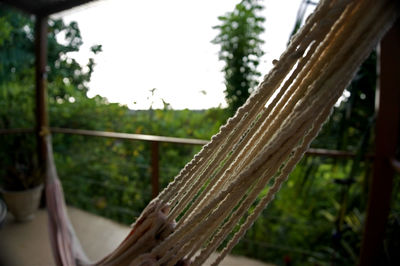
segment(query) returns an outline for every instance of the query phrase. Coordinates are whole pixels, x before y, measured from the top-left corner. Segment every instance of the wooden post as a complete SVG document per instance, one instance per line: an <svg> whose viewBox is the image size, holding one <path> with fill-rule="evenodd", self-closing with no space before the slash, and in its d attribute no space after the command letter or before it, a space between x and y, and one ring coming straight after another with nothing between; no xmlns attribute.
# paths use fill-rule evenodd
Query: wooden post
<svg viewBox="0 0 400 266"><path fill-rule="evenodd" d="M49 132L47 108L47 95L46 84L47 76L46 72L47 60L47 17L43 16L36 16L35 29L35 68L36 102L36 127L35 129L37 137L37 144L39 165L43 171L46 166L46 157L47 151L45 141L45 135Z"/></svg>
<svg viewBox="0 0 400 266"><path fill-rule="evenodd" d="M155 141L151 141L151 173L152 193L152 198L158 197L157 196L159 192L159 142Z"/></svg>
<svg viewBox="0 0 400 266"><path fill-rule="evenodd" d="M391 164L391 159L394 158L397 144L397 139L399 130L400 112L400 76L398 72L400 68L400 19L386 35L381 42L380 61L379 101L379 109L377 118L375 144L375 156L373 168L373 176L370 185L370 189L363 237L359 265L380 265L379 258L382 252L385 229L390 208L394 170Z"/></svg>

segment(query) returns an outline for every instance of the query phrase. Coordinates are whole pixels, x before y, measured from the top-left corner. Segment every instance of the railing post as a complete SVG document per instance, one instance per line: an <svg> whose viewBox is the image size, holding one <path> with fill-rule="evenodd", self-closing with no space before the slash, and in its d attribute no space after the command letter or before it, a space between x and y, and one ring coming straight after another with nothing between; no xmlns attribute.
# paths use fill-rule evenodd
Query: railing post
<svg viewBox="0 0 400 266"><path fill-rule="evenodd" d="M35 71L36 93L36 128L38 157L40 168L43 172L46 167L46 158L47 150L45 140L45 135L49 133L48 130L47 96L46 81L47 77L46 73L47 59L47 21L47 17L39 16L36 16L35 29Z"/></svg>
<svg viewBox="0 0 400 266"><path fill-rule="evenodd" d="M383 243L388 215L390 210L391 196L394 170L391 164L391 159L395 157L399 129L400 107L400 77L398 72L400 65L400 53L399 49L400 41L400 19L381 41L380 62L379 101L379 107L376 125L375 150L375 155L373 169L373 176L370 185L369 197L360 257L359 266L374 265L380 265L380 257L383 247Z"/></svg>
<svg viewBox="0 0 400 266"><path fill-rule="evenodd" d="M159 192L159 142L155 141L151 141L151 173L152 193L152 198L158 197L157 196Z"/></svg>

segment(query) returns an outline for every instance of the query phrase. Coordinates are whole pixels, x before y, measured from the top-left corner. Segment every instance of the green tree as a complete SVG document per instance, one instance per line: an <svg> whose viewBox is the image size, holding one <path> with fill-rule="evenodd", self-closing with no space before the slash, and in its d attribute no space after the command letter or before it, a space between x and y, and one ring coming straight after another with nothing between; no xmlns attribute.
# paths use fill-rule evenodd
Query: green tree
<svg viewBox="0 0 400 266"><path fill-rule="evenodd" d="M221 21L221 25L213 27L220 32L212 42L221 46L219 53L219 59L225 62L223 70L225 78L225 97L228 104L229 112L232 114L244 103L252 91L258 84L257 78L261 74L256 70L259 63L259 58L264 54L260 46L265 42L259 38L260 34L264 31L263 23L265 20L259 13L263 8L259 0L244 0L235 6L235 10L217 18Z"/></svg>
<svg viewBox="0 0 400 266"><path fill-rule="evenodd" d="M79 91L85 97L88 89L87 85L90 80L95 63L91 57L84 68L75 60L66 55L70 52L75 52L79 50L83 42L78 26L76 22L72 22L65 24L62 19L49 19L48 39L48 78L49 96L53 98L61 98L67 100ZM34 77L34 17L28 16L0 4L0 83L17 82L25 81L33 83ZM91 49L94 54L101 52L101 45L95 45Z"/></svg>

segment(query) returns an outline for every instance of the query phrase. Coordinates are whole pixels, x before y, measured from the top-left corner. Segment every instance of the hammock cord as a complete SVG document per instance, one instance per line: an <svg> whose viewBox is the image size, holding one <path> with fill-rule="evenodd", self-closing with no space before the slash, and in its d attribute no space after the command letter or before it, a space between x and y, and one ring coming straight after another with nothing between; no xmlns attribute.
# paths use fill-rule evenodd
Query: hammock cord
<svg viewBox="0 0 400 266"><path fill-rule="evenodd" d="M50 137L48 138L49 154L48 182L46 190L53 250L58 265L171 265L182 264L201 265L218 248L223 248L213 265L218 265L239 241L280 189L297 163L302 157L332 111L333 107L354 76L358 68L397 18L400 11L395 1L322 0L305 24L291 40L289 46L258 88L238 111L184 168L167 187L149 204L135 223L131 232L116 250L97 263L90 264L81 249L67 216L61 188L53 162Z"/></svg>

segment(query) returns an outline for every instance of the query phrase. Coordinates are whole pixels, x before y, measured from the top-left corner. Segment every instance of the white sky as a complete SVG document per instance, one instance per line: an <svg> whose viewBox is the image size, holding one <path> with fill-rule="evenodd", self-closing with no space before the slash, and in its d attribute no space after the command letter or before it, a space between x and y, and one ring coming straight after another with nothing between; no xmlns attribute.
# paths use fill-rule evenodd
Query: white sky
<svg viewBox="0 0 400 266"><path fill-rule="evenodd" d="M219 45L211 44L211 40L218 34L217 30L212 30L213 26L220 24L217 17L231 11L240 0L197 0L193 1L183 0L102 0L61 14L65 21L77 21L84 41L81 52L70 55L85 65L90 55L90 47L95 44L103 44L103 52L95 56L96 66L89 87L89 96L100 95L105 97L111 102L117 102L128 105L132 109L148 109L153 101L153 108L161 108L163 99L175 109L204 109L220 105L225 106L224 93L224 81L222 71L223 63L218 60ZM294 23L301 0L265 0L263 14L266 18L263 49L266 54L262 59L259 70L264 76L270 70L272 59L277 59L284 50ZM150 97L152 88L156 88L154 97Z"/></svg>

